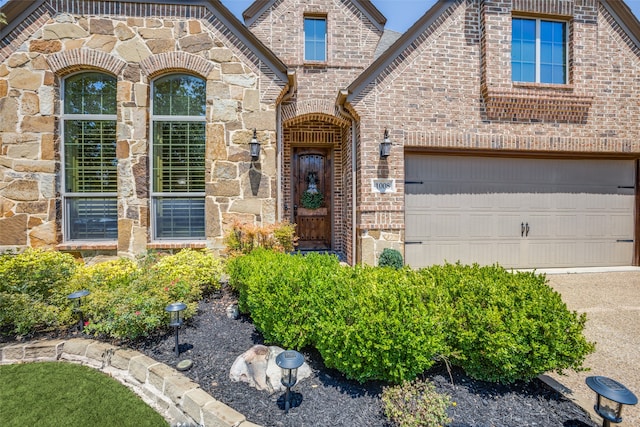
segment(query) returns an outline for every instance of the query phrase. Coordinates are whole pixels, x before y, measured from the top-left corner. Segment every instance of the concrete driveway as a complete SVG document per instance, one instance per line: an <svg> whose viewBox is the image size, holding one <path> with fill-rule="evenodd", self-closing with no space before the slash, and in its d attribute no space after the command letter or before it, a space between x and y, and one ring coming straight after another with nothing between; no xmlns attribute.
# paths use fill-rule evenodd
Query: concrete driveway
<svg viewBox="0 0 640 427"><path fill-rule="evenodd" d="M586 377L598 375L612 378L628 387L640 399L640 271L590 273L556 274L547 274L549 284L560 294L570 310L588 314L585 334L588 339L596 343L596 351L586 359L585 366L591 369L586 372L565 372L565 375L550 374L549 376L564 386L566 394L593 414L595 395L585 384ZM640 405L625 408L622 413L623 421L619 426L625 427L640 426ZM603 419L594 415L594 419L601 423Z"/></svg>

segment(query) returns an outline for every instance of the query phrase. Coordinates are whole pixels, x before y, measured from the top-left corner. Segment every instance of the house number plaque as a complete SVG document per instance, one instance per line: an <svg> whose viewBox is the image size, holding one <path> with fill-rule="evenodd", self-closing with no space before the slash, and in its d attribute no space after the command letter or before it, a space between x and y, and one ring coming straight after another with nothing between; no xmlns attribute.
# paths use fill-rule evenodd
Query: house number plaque
<svg viewBox="0 0 640 427"><path fill-rule="evenodd" d="M382 193L396 193L396 179L372 179L372 188L373 192Z"/></svg>

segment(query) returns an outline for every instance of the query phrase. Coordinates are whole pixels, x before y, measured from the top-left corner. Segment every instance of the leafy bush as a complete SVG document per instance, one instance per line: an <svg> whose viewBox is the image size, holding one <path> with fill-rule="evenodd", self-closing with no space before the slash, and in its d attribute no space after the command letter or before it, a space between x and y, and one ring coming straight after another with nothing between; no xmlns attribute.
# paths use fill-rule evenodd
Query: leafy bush
<svg viewBox="0 0 640 427"><path fill-rule="evenodd" d="M137 262L126 259L106 262L83 268L76 278L74 286L87 288L92 293L86 299L83 311L88 321L85 329L86 333L122 339L134 339L151 334L167 325L167 314L164 309L168 304L179 301L187 304L187 308L183 314L186 320L197 312L197 302L201 299L204 290L218 288L223 268L222 262L207 252L185 249L174 255L159 256L152 253Z"/></svg>
<svg viewBox="0 0 640 427"><path fill-rule="evenodd" d="M87 289L91 293L82 300L82 312L87 321L85 332L120 339L133 339L153 333L167 325L167 314L164 309L169 303L181 301L187 304L185 318L192 316L197 311L197 303L202 297L204 291L218 288L223 268L222 261L209 253L190 250L184 250L175 255L163 256L151 253L137 262L124 258L88 266L77 263L70 255L59 252L30 249L19 255L7 253L0 255L0 326L19 334L26 334L68 326L74 323L75 318L67 295L80 289Z"/></svg>
<svg viewBox="0 0 640 427"><path fill-rule="evenodd" d="M381 398L383 404L386 417L400 427L431 427L444 426L451 421L447 415L447 409L451 404L449 396L437 393L434 384L429 381L419 379L412 382L406 381L399 385L384 388Z"/></svg>
<svg viewBox="0 0 640 427"><path fill-rule="evenodd" d="M327 366L337 368L347 376L362 382L371 379L381 379L395 382L413 377L432 365L434 357L444 350L443 316L447 311L439 308L427 290L412 285L409 270L401 272L395 270L366 267L347 268L340 267L337 257L312 253L306 256L281 254L262 250L231 260L228 264L231 285L240 291L240 310L250 312L255 325L269 342L275 342L288 347L300 348L306 345L316 345Z"/></svg>
<svg viewBox="0 0 640 427"><path fill-rule="evenodd" d="M267 340L291 347L316 346L327 366L337 368L348 377L361 381L377 379L395 382L409 380L430 367L439 356L446 357L477 379L501 382L532 379L545 371L580 370L585 357L595 349L583 336L586 317L568 310L558 294L546 285L544 276L527 273L512 274L497 266L487 267L454 265L436 266L421 270L362 267L340 267L336 258L320 255L302 257L266 251L255 251L248 255L232 259L228 265L231 285L240 292L240 309L251 313L254 323Z"/></svg>
<svg viewBox="0 0 640 427"><path fill-rule="evenodd" d="M530 380L547 371L580 370L586 356L594 351L594 345L586 340L583 334L587 315L569 311L562 301L560 295L547 285L545 276L522 272L513 274L498 266L481 267L477 266L446 265L431 267L420 272L448 291L447 304L453 307L455 315L450 318L448 341L450 347L457 350L450 355L452 362L459 365L472 377L483 380L506 383L518 380Z"/></svg>
<svg viewBox="0 0 640 427"><path fill-rule="evenodd" d="M255 326L262 331L266 341L277 343L285 347L298 348L311 344L320 307L324 306L322 299L324 294L317 290L326 281L339 272L339 260L334 256L314 254L292 256L263 249L257 249L249 256L237 257L228 261L227 270L230 274L230 285L240 291L239 309L244 312L250 312Z"/></svg>
<svg viewBox="0 0 640 427"><path fill-rule="evenodd" d="M327 366L336 368L348 377L362 382L375 379L386 380L394 383L413 378L433 365L436 356L446 352L444 329L448 311L437 303L438 291L413 282L414 273L409 270L378 269L371 267L357 266L351 269L346 269L329 293L324 294L324 310L316 327L318 334L316 345Z"/></svg>
<svg viewBox="0 0 640 427"><path fill-rule="evenodd" d="M72 312L64 291L65 285L73 275L79 265L71 255L53 251L38 249L28 249L18 254L7 252L0 254L0 327L6 327L10 332L24 335L39 331L51 330L63 327L73 322Z"/></svg>
<svg viewBox="0 0 640 427"><path fill-rule="evenodd" d="M225 237L224 242L226 246L226 253L230 255L247 254L257 248L263 248L273 250L279 252L291 252L293 251L297 241L295 234L295 224L288 223L287 221L263 226L259 226L252 224L247 224L236 221L232 225L232 227Z"/></svg>
<svg viewBox="0 0 640 427"><path fill-rule="evenodd" d="M402 268L403 264L403 258L401 254L398 250L389 248L385 248L379 258L378 262L378 266L383 267L387 266L388 267L392 267L397 269Z"/></svg>

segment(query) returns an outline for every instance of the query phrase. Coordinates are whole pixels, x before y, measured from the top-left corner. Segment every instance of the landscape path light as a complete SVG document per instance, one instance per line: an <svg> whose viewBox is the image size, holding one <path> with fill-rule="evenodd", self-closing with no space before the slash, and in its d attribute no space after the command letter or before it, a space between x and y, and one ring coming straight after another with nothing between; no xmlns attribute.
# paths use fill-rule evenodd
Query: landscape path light
<svg viewBox="0 0 640 427"><path fill-rule="evenodd" d="M181 313L186 309L187 305L181 302L177 302L168 305L164 310L170 313L170 319L169 326L174 327L175 329L175 354L177 358L179 355L179 328L183 322Z"/></svg>
<svg viewBox="0 0 640 427"><path fill-rule="evenodd" d="M294 350L285 350L276 357L276 365L281 368L282 374L281 382L286 388L285 395L278 398L278 403L280 406L284 406L285 414L287 414L290 408L299 406L302 401L302 395L298 393L291 393L291 388L297 383L297 370L304 364L304 357L298 352Z"/></svg>
<svg viewBox="0 0 640 427"><path fill-rule="evenodd" d="M68 300L75 301L75 306L73 309L74 312L78 313L79 319L79 329L81 333L83 330L84 323L81 305L81 299L86 296L90 294L90 291L84 289L72 293L67 296Z"/></svg>
<svg viewBox="0 0 640 427"><path fill-rule="evenodd" d="M609 427L611 422L616 423L622 422L621 412L624 405L635 405L638 401L637 397L626 387L613 379L601 376L591 376L586 378L586 383L597 395L594 411L603 418L603 427Z"/></svg>

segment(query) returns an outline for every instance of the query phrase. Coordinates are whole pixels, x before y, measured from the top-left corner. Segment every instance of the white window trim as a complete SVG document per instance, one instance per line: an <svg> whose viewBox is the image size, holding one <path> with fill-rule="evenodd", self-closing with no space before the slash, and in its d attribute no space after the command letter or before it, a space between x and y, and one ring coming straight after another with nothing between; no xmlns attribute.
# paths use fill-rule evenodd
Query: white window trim
<svg viewBox="0 0 640 427"><path fill-rule="evenodd" d="M154 176L154 127L154 122L159 121L192 122L200 122L205 124L205 134L207 121L206 114L203 116L161 115L154 115L154 103L155 81L168 75L162 75L153 80L151 83L149 111L149 148L148 152L149 164L149 199L151 235L152 241L166 243L174 242L197 241L206 240L206 235L201 237L175 238L167 239L157 237L157 225L156 220L157 216L155 198L170 197L176 198L187 197L206 197L206 192L159 192L155 191ZM171 75L191 75L187 73L172 73ZM206 86L208 82L200 77L194 76L204 81Z"/></svg>
<svg viewBox="0 0 640 427"><path fill-rule="evenodd" d="M65 136L65 125L67 121L78 120L88 121L92 120L101 121L117 121L117 114L110 115L80 114L65 114L65 99L67 79L76 75L92 72L88 70L84 70L66 76L62 81L60 97L60 138L61 142L60 147L60 156L61 170L59 179L60 183L61 204L60 208L62 212L62 238L63 242L79 242L83 240L74 240L69 238L71 232L70 230L69 217L66 212L67 208L67 199L83 197L87 198L98 197L106 198L111 197L117 198L118 192L81 192L66 192L66 162L65 149L66 145ZM105 239L100 242L108 242L117 241L117 239ZM107 73L102 74L109 75Z"/></svg>
<svg viewBox="0 0 640 427"><path fill-rule="evenodd" d="M513 16L512 19L518 19L535 20L536 24L535 51L535 83L541 84L558 85L569 84L569 22L564 20L557 19L539 18L524 16ZM565 62L565 70L564 83L558 83L540 82L540 70L541 62L540 64L541 50L541 21L552 22L559 22L565 24L565 38L564 42ZM513 81L513 83L532 83L534 82L518 81Z"/></svg>
<svg viewBox="0 0 640 427"><path fill-rule="evenodd" d="M328 20L326 16L305 15L303 18L303 61L306 63L317 63L319 64L328 62ZM318 60L306 59L306 33L304 30L304 23L306 19L315 20L323 20L325 23L324 46L325 50L323 60Z"/></svg>

